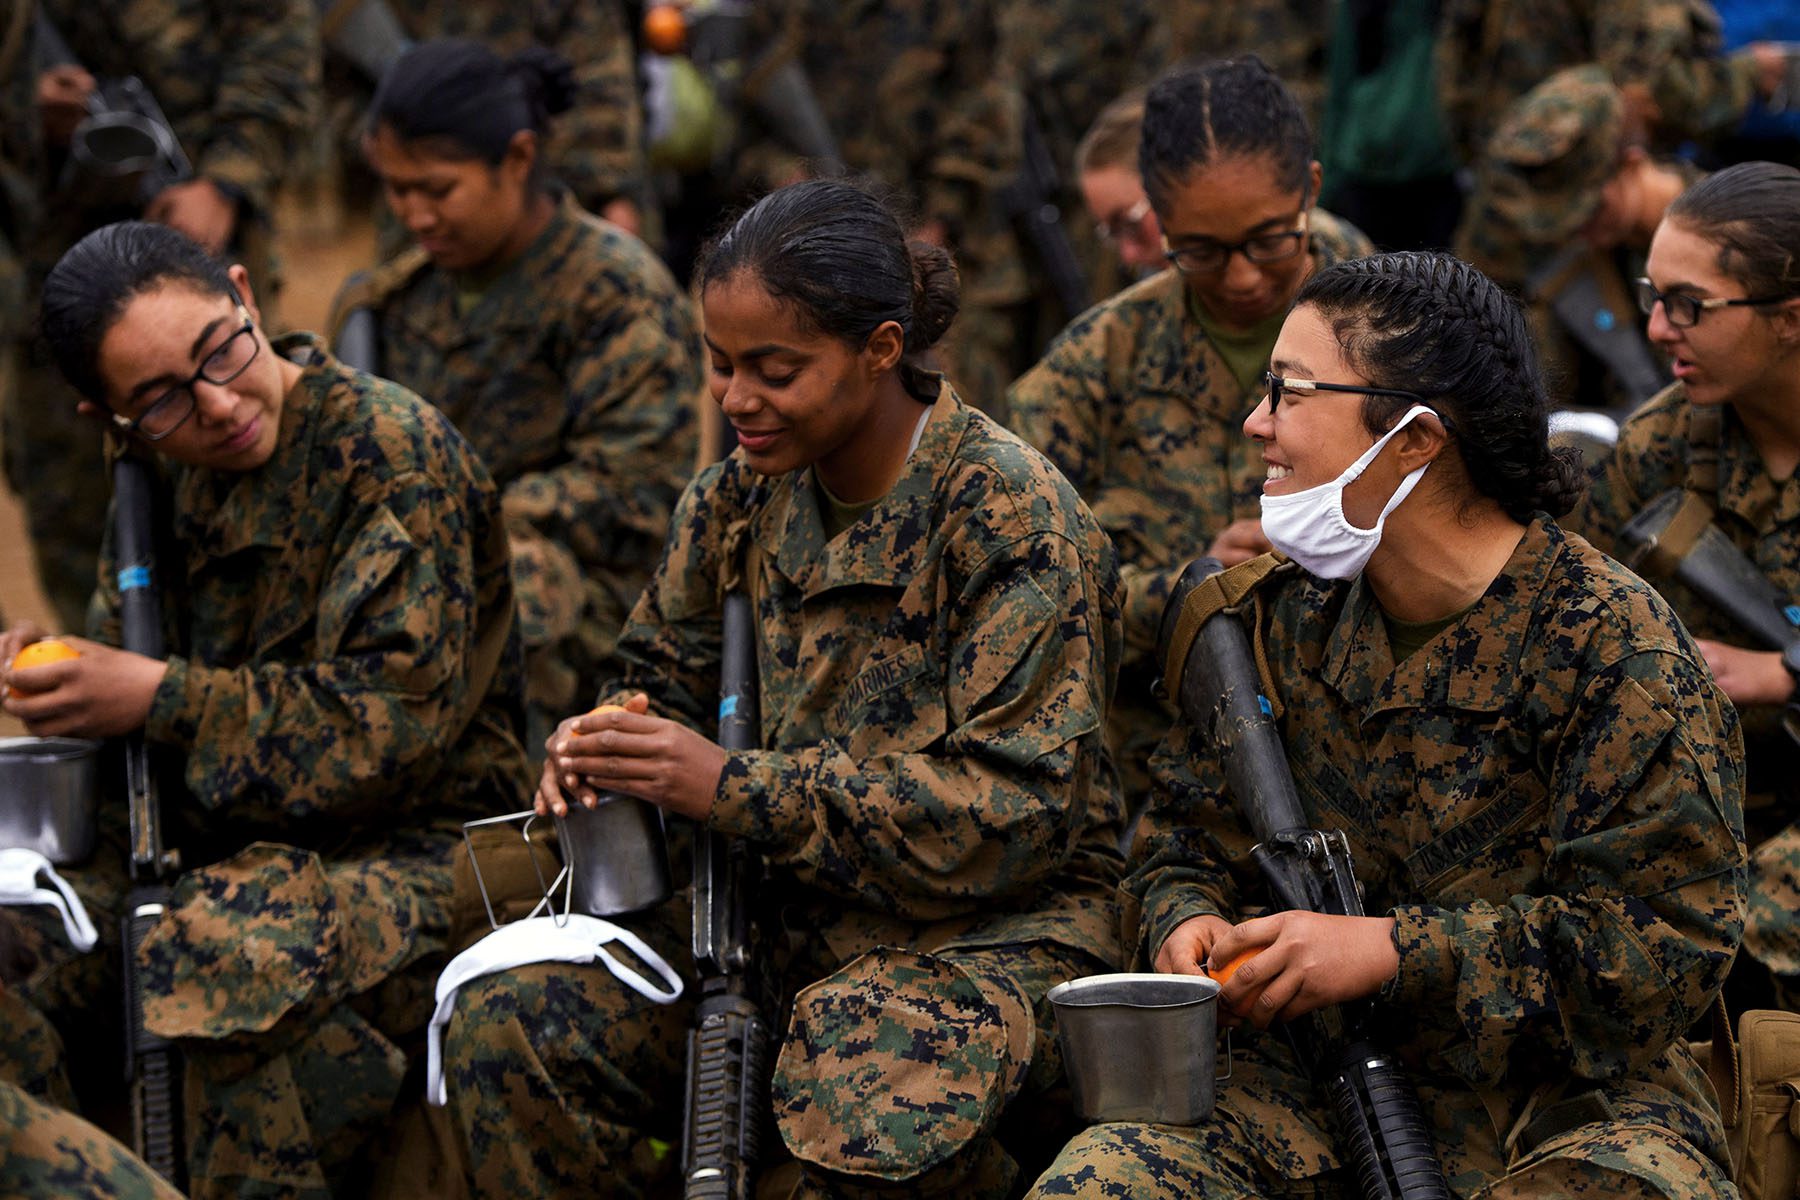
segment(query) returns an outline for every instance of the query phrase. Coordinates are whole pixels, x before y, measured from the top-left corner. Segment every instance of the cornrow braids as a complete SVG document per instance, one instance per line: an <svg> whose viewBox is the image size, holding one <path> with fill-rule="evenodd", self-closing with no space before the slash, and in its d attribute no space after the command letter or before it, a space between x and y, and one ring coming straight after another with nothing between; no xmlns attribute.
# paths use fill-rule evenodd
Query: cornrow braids
<svg viewBox="0 0 1800 1200"><path fill-rule="evenodd" d="M1499 286L1472 266L1444 253L1406 252L1338 263L1317 273L1300 289L1294 307L1311 305L1325 318L1349 361L1376 386L1417 392L1447 420L1453 441L1473 487L1522 522L1539 510L1561 516L1580 498L1584 482L1577 452L1552 450L1548 443L1549 404L1539 364L1522 310ZM1376 436L1391 428L1409 402L1395 397L1369 396L1361 411L1366 428Z"/></svg>
<svg viewBox="0 0 1800 1200"><path fill-rule="evenodd" d="M1313 133L1298 100L1280 79L1254 54L1173 69L1157 80L1146 93L1138 162L1147 195L1160 216L1168 211L1171 189L1223 157L1237 156L1267 159L1282 187L1301 192L1308 185L1314 153Z"/></svg>

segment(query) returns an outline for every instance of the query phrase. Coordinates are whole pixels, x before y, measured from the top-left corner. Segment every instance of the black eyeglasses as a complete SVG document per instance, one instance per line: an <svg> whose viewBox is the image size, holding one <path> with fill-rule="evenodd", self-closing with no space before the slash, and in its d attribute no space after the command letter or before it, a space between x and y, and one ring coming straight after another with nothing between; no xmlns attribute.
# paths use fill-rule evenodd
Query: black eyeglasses
<svg viewBox="0 0 1800 1200"><path fill-rule="evenodd" d="M1280 376L1266 370L1263 377L1267 392L1267 398L1272 416L1278 408L1283 390L1306 392L1329 392L1385 396L1410 400L1414 403L1430 407L1423 396L1415 392L1369 386L1344 385ZM1441 420L1448 424L1448 420L1439 414Z"/></svg>
<svg viewBox="0 0 1800 1200"><path fill-rule="evenodd" d="M1175 248L1169 248L1166 236L1164 257L1184 274L1212 274L1223 270L1234 253L1242 253L1248 261L1258 264L1267 264L1291 259L1302 252L1309 227L1309 211L1303 198L1296 229L1259 235L1236 242L1226 242L1203 239Z"/></svg>
<svg viewBox="0 0 1800 1200"><path fill-rule="evenodd" d="M1777 296L1734 298L1701 298L1682 293L1665 293L1658 290L1648 278L1640 278L1635 281L1636 300L1642 313L1649 317L1658 301L1663 304L1665 316L1670 325L1677 328L1687 328L1695 326L1705 312L1720 308L1769 304L1795 298L1791 296Z"/></svg>
<svg viewBox="0 0 1800 1200"><path fill-rule="evenodd" d="M197 403L193 388L197 382L204 381L219 387L231 383L244 372L255 359L260 349L260 341L255 335L254 323L245 309L240 304L236 311L244 324L202 362L198 370L184 382L174 385L153 399L134 420L115 413L111 417L116 428L153 442L170 435L191 416Z"/></svg>

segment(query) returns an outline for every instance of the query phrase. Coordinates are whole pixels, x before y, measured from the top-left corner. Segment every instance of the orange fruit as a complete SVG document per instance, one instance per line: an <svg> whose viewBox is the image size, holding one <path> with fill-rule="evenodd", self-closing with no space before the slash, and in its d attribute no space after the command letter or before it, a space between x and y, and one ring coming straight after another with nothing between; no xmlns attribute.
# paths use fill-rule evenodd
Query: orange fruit
<svg viewBox="0 0 1800 1200"><path fill-rule="evenodd" d="M611 703L606 703L591 709L587 715L596 715L611 711L628 711L625 706Z"/></svg>
<svg viewBox="0 0 1800 1200"><path fill-rule="evenodd" d="M25 670L79 657L79 652L57 638L46 638L28 644L17 653L10 666L12 670Z"/></svg>
<svg viewBox="0 0 1800 1200"><path fill-rule="evenodd" d="M642 30L645 43L655 52L665 55L680 54L685 48L687 31L685 18L680 8L673 4L657 4L648 8L643 16Z"/></svg>
<svg viewBox="0 0 1800 1200"><path fill-rule="evenodd" d="M1240 967L1260 953L1264 947L1254 947L1237 955L1216 972L1207 972L1222 986L1227 983Z"/></svg>

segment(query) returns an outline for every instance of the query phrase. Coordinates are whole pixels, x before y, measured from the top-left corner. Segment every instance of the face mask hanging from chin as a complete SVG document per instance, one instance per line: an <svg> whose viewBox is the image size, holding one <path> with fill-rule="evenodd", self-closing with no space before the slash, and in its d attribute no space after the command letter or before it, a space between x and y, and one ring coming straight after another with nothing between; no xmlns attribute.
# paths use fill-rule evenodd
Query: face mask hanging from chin
<svg viewBox="0 0 1800 1200"><path fill-rule="evenodd" d="M1407 474L1384 507L1372 528L1362 529L1350 523L1343 511L1344 490L1366 470L1385 446L1419 415L1434 411L1425 405L1415 405L1335 480L1296 493L1261 497L1262 529L1269 543L1316 577L1335 580L1352 579L1361 572L1379 544L1387 516L1409 496L1428 468L1428 463Z"/></svg>

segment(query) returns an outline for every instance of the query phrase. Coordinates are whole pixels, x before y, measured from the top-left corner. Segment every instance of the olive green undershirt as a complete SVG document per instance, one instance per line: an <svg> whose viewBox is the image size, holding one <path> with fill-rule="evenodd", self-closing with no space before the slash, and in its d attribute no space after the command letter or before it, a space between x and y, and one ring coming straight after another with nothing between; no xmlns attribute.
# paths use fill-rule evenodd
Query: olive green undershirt
<svg viewBox="0 0 1800 1200"><path fill-rule="evenodd" d="M1389 642L1393 660L1396 667L1429 642L1438 634L1460 620L1474 605L1445 617L1417 622L1401 621L1388 614L1385 609L1381 611Z"/></svg>
<svg viewBox="0 0 1800 1200"><path fill-rule="evenodd" d="M820 503L820 515L827 541L833 540L839 533L848 528L878 504L883 497L879 496L866 502L850 503L840 500L826 487L814 467L812 474L813 482L818 494Z"/></svg>
<svg viewBox="0 0 1800 1200"><path fill-rule="evenodd" d="M1242 391L1250 392L1258 388L1263 372L1268 368L1272 350L1287 315L1282 311L1243 332L1227 331L1217 324L1193 295L1188 293L1189 312L1205 333L1215 350L1225 362Z"/></svg>

